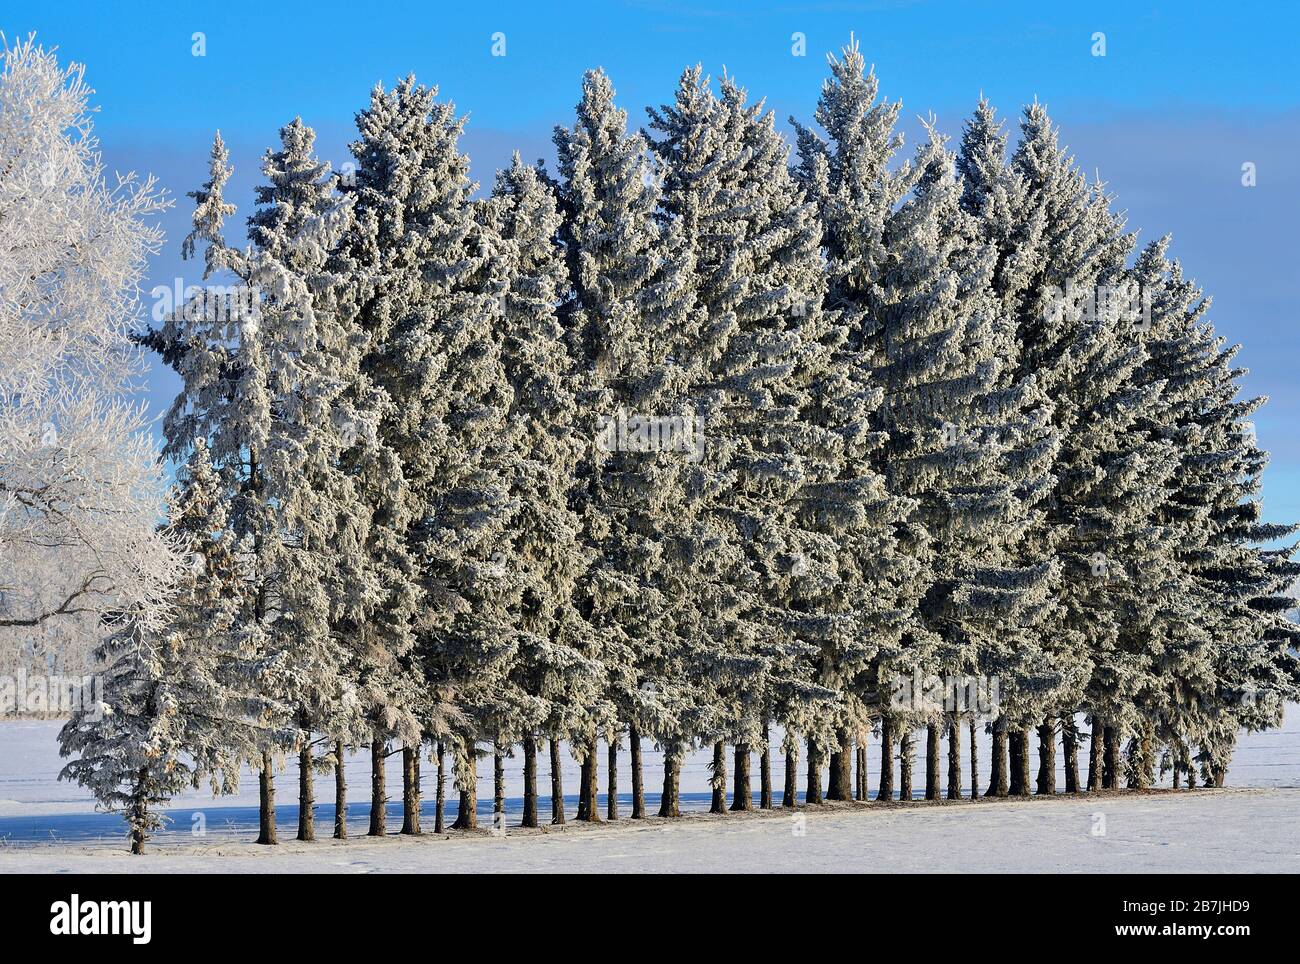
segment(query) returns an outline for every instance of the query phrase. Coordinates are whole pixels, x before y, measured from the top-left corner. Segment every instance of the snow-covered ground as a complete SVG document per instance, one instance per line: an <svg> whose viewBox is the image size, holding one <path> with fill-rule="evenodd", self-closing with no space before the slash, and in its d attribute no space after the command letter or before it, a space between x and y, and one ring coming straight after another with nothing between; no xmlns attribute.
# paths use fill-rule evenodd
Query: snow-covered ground
<svg viewBox="0 0 1300 964"><path fill-rule="evenodd" d="M135 859L116 848L55 845L0 851L0 872L130 873L135 872L626 872L851 872L1300 872L1300 790L1225 790L1009 802L898 805L852 804L816 808L817 812L715 817L694 815L675 822L655 820L591 828L570 824L558 830L517 831L495 838L486 833L301 844L288 841L273 849L244 842L200 846L165 844Z"/></svg>
<svg viewBox="0 0 1300 964"><path fill-rule="evenodd" d="M891 807L849 805L808 812L804 823L789 813L707 818L709 754L699 751L689 758L683 774L683 809L695 814L684 821L642 823L523 832L516 828L523 786L519 760L507 760L507 836L453 834L448 838L291 842L296 824L296 768L291 758L278 780L281 847L253 846L257 818L256 779L248 777L237 795L215 799L201 790L185 794L168 808L174 824L153 842L155 854L134 862L125 856L122 818L95 812L93 800L78 786L58 781L57 721L0 721L0 870L198 870L213 866L229 870L280 871L580 869L679 870L727 869L743 850L768 869L993 870L1300 870L1300 707L1290 707L1284 729L1244 736L1229 775L1230 790L1189 793ZM349 760L349 827L359 839L368 819L369 757L358 753ZM332 820L332 778L325 774L317 784L319 832L328 837ZM491 758L480 765L480 823L491 826ZM645 765L651 812L656 808L661 757L646 746ZM424 827L433 829L434 767L424 765ZM619 790L625 819L630 809L626 752L620 755ZM389 796L400 799L400 754L389 759ZM566 791L577 791L577 766L564 754ZM775 787L782 786L783 762L777 746L772 755ZM549 789L549 758L539 755L539 785ZM879 747L871 745L868 758L874 787ZM390 829L400 826L399 802L390 803ZM988 745L981 746L981 781L987 781ZM454 815L454 791L448 782L448 816ZM1105 834L1097 834L1098 814L1105 814ZM605 755L601 754L601 786L605 786ZM567 800L571 818L577 798Z"/></svg>

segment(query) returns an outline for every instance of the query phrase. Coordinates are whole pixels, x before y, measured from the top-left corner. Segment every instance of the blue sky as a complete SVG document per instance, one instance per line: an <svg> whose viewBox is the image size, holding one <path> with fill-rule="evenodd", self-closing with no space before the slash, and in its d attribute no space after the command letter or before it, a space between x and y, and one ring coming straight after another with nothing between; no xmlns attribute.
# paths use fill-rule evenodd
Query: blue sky
<svg viewBox="0 0 1300 964"><path fill-rule="evenodd" d="M1266 514L1276 521L1300 519L1300 390L1294 377L1300 339L1295 320L1300 238L1300 82L1296 77L1300 13L1288 4L1132 3L714 3L627 2L447 5L434 3L191 4L123 5L71 0L37 4L27 0L0 9L0 27L11 40L32 31L65 60L84 62L100 110L96 123L109 169L152 172L178 200L163 222L169 239L146 284L198 283L195 267L178 259L191 207L184 194L201 183L213 130L221 128L237 168L230 196L246 215L260 155L282 125L299 115L318 130L320 153L337 166L347 160L352 118L373 85L414 72L471 116L465 142L477 178L487 184L516 147L529 159L552 156L550 128L570 120L583 69L606 67L634 123L644 123L644 106L669 99L681 68L697 62L716 75L725 68L784 118L810 118L825 70L824 56L855 33L890 99L902 99L909 142L915 143L916 115L935 111L943 129L955 134L982 91L1010 121L1035 96L1047 104L1083 167L1107 179L1142 241L1172 231L1174 254L1215 299L1211 316L1225 337L1242 343L1248 391L1272 397L1256 421L1261 443L1275 455L1265 482ZM159 366L150 379L151 404L160 413L176 392L176 380ZM1256 165L1257 186L1242 187L1242 164ZM493 33L505 34L506 57L492 57ZM805 35L807 56L792 56L792 34ZM1105 33L1105 57L1093 56L1095 32ZM205 56L192 55L195 32L205 35Z"/></svg>

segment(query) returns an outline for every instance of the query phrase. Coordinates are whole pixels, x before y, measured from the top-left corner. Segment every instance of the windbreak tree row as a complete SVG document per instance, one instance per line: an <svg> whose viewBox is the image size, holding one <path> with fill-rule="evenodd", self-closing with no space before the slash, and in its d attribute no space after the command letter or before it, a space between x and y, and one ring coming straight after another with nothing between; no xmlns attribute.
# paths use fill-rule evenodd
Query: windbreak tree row
<svg viewBox="0 0 1300 964"><path fill-rule="evenodd" d="M421 765L437 765L436 830L442 831L444 773L454 775L456 827L473 829L490 757L497 813L504 809L504 759L522 756L525 826L564 821L561 752L581 763L576 819L599 822L598 773L608 772L605 819L631 791L631 818L649 817L646 780L660 788L658 816L677 817L685 753L712 749L713 811L781 805L805 801L868 799L865 746L874 733L883 747L877 799L911 798L918 739L925 738L925 797L960 796L966 762L974 796L1145 787L1172 770L1176 784L1222 784L1239 731L1272 727L1300 690L1289 527L1262 521L1260 451L1233 346L1214 332L1205 299L1160 238L1139 248L1105 185L1083 176L1041 104L1024 109L1016 141L983 101L951 145L930 121L914 154L903 158L897 103L884 100L855 43L831 61L813 119L794 123L794 147L736 81L685 70L672 98L634 130L603 71L585 75L575 117L555 130L555 170L514 159L481 193L459 144L464 118L412 78L375 91L358 115L352 174L331 175L299 119L266 155L245 245L230 241L229 156L218 135L183 252L202 262L206 289L141 338L184 382L165 422L166 454L180 466L166 535L186 559L164 622L125 617L101 648L110 714L79 713L61 735L69 775L127 814L135 850L157 825L156 806L190 782L230 790L246 763L260 775L263 843L275 843L275 772L286 755L299 757L299 839L313 839L314 775L334 772L335 836L347 835L344 753L365 746L372 757L370 834L386 833L386 757L402 754L403 833L421 832ZM782 733L786 785L773 788L768 744ZM632 754L632 787L612 785L621 747ZM664 751L663 775L642 772L645 745ZM976 735L992 731L993 755L980 775ZM552 786L538 787L538 754L549 754Z"/></svg>

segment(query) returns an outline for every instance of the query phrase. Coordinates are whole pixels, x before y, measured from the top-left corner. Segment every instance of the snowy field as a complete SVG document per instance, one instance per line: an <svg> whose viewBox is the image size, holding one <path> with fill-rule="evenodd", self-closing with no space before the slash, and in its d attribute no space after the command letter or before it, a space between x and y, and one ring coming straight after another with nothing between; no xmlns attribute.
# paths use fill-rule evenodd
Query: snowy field
<svg viewBox="0 0 1300 964"><path fill-rule="evenodd" d="M672 823L656 819L592 828L570 823L563 828L534 831L509 830L502 838L480 833L307 844L286 841L274 849L243 842L194 846L162 844L143 857L131 857L120 848L52 845L0 851L0 872L127 873L139 872L358 873L389 872L733 872L739 866L750 872L1190 872L1300 873L1300 790L1230 790L969 804L831 805L808 814L693 815Z"/></svg>
<svg viewBox="0 0 1300 964"><path fill-rule="evenodd" d="M483 832L436 837L295 844L297 771L291 759L277 781L280 848L256 847L256 778L248 775L238 795L219 798L197 790L174 801L168 812L174 823L151 843L153 854L134 860L124 853L123 823L118 815L97 813L87 792L56 779L61 762L55 742L59 721L0 722L0 872L181 870L280 871L704 870L733 868L742 851L770 870L1125 871L1300 871L1300 707L1291 707L1283 730L1243 736L1225 791L948 804L836 805L809 813L708 817L708 753L692 754L682 776L684 821L623 822L616 827L518 830L522 783L519 760L507 760L507 834L502 838ZM369 757L357 753L348 761L350 833L360 839L368 820ZM317 831L327 838L332 824L332 776L317 778ZM390 830L400 826L400 754L389 758ZM491 825L491 758L480 764L480 823ZM644 755L651 813L657 806L660 756L648 748ZM424 765L424 829L431 832L434 788L433 766ZM630 772L619 772L622 815L630 813ZM565 790L577 791L577 768L565 753ZM539 755L539 786L549 790L548 755ZM782 783L782 757L773 749L774 786ZM981 781L987 781L988 745L981 747ZM868 752L874 789L878 746ZM454 791L448 782L448 823L454 814ZM574 796L566 798L570 820L577 803ZM542 797L541 814L550 814L549 799ZM601 786L605 785L605 755L601 754Z"/></svg>

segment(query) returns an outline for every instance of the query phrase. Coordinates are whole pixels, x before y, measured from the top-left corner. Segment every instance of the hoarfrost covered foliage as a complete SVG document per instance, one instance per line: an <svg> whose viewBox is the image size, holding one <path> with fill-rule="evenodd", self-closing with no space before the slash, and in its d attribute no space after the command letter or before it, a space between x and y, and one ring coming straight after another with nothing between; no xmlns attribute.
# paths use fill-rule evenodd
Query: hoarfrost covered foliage
<svg viewBox="0 0 1300 964"><path fill-rule="evenodd" d="M571 503L572 478L592 448L592 435L584 430L579 409L580 375L566 341L559 315L569 284L560 232L563 222L555 189L542 170L525 164L516 153L510 167L498 173L487 212L503 246L505 289L497 322L502 364L511 386L510 424L515 427L518 456L510 471L511 517L493 559L512 580L506 634L516 646L490 719L489 734L497 745L524 744L525 755L535 754L539 738L582 734L586 716L601 697L605 681L590 625L579 610L576 591L591 559L579 513Z"/></svg>
<svg viewBox="0 0 1300 964"><path fill-rule="evenodd" d="M595 555L578 588L577 605L591 628L585 653L609 680L600 679L595 697L576 721L574 739L583 763L584 818L594 812L596 734L622 717L663 744L670 763L665 778L665 805L671 809L682 752L698 731L697 718L707 704L701 693L701 634L675 631L675 618L691 618L690 605L678 607L687 584L682 565L690 548L660 524L679 510L688 463L682 454L595 445L599 418L626 412L641 417L691 416L674 352L691 308L691 262L656 216L662 186L643 135L628 132L626 113L615 105L613 85L603 71L588 71L572 128L557 127L558 181L570 295L562 305L562 322L580 375L576 389L589 443L575 475L573 502L582 519L584 540Z"/></svg>
<svg viewBox="0 0 1300 964"><path fill-rule="evenodd" d="M313 770L333 764L338 813L347 809L341 759L349 744L371 747L371 834L385 833L384 758L403 752L403 833L420 833L420 761L436 747L441 830L444 753L450 748L462 829L476 827L479 756L491 748L498 801L505 758L523 749L526 825L538 825L537 747L565 742L582 765L577 818L598 821L599 745L633 754L633 817L646 816L642 740L665 751L659 814L676 817L685 751L711 745L714 811L750 808L752 754L760 755L760 806L775 805L767 747L773 727L785 732L785 805L794 806L806 746L806 798L866 799L865 741L882 740L881 795L910 795L915 732L926 731L925 796L940 795L939 743L947 734L949 796L962 795L962 728L993 730L989 793L1029 794L1032 733L1038 732L1038 793L1054 793L1058 733L1069 791L1085 790L1078 753L1090 749L1086 787L1148 786L1157 773L1222 784L1238 731L1273 726L1300 691L1291 540L1299 529L1262 523L1260 451L1235 354L1209 323L1208 303L1160 238L1139 251L1105 185L1083 177L1042 104L1024 109L1014 150L992 106L981 100L952 148L930 120L912 158L899 162L898 115L854 41L830 62L812 123L795 123L795 152L736 79L689 67L643 131L632 130L602 69L586 73L573 120L555 129L556 171L515 158L481 197L460 144L465 118L412 77L375 90L357 117L356 175L336 179L314 155L312 130L294 119L265 157L246 248L227 243L229 156L218 134L183 249L218 287L141 336L184 380L166 421L166 455L183 464L168 527L154 531L159 476L125 392L138 368L128 341L142 259L160 239L139 220L158 204L151 186L105 191L88 134L80 79L28 44L6 55L0 225L13 249L0 258L5 391L0 558L8 561L4 618L31 623L77 605L80 578L121 624L100 649L109 692L65 727L66 773L127 814L136 850L158 826L157 807L185 784L230 788L245 761L261 772L262 843L274 843L274 773L285 753L300 754L300 839L313 839ZM903 697L912 681L945 679L947 702ZM30 434L47 420L78 441L66 451ZM992 706L958 695L966 680L996 681ZM33 220L29 197L65 216ZM553 820L565 818L556 774Z"/></svg>
<svg viewBox="0 0 1300 964"><path fill-rule="evenodd" d="M167 205L153 179L130 174L111 180L104 171L90 119L89 90L79 66L62 67L30 38L3 50L0 78L0 406L0 637L6 649L56 617L87 614L90 635L100 615L131 610L151 628L159 628L167 595L178 571L178 555L156 527L164 507L165 482L138 394L146 361L130 340L140 318L140 284L149 255L158 251L163 235L151 221Z"/></svg>

